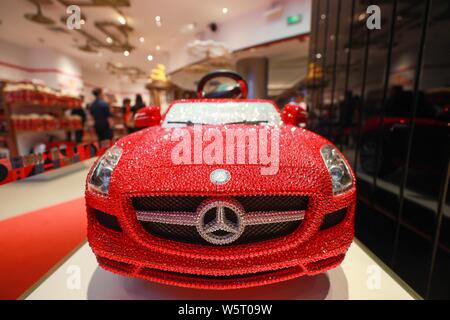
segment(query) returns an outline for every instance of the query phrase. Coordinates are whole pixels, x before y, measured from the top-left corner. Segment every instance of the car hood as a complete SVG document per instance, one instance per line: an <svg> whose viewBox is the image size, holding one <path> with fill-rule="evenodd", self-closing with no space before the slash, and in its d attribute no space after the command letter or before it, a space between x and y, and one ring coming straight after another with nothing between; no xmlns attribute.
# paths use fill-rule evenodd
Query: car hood
<svg viewBox="0 0 450 320"><path fill-rule="evenodd" d="M114 192L142 194L155 193L193 192L213 194L214 192L229 193L282 191L287 192L300 190L314 192L320 191L331 192L330 178L320 154L320 148L329 141L305 129L283 125L279 127L239 125L225 126L212 126L173 128L152 127L126 137L116 143L123 148L123 154L113 173L110 190ZM210 179L211 172L217 169L227 169L231 175L230 181L223 185L213 184ZM236 136L249 135L254 139L236 140L234 154L227 147L229 129L233 129ZM221 163L214 162L210 155L215 155L213 145L223 151L223 158L219 154L216 159L223 159ZM244 163L239 163L238 152L244 152L245 156ZM200 140L206 134L213 138ZM253 153L253 161L249 160L249 153ZM268 141L267 148L263 141Z"/></svg>

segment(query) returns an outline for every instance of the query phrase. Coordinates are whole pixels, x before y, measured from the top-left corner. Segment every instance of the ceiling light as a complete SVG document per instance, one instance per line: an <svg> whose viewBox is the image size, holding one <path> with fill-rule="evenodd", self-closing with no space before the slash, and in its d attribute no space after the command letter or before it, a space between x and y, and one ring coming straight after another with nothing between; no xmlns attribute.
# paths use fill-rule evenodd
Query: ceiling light
<svg viewBox="0 0 450 320"><path fill-rule="evenodd" d="M224 7L223 9L222 7L222 12L223 14L227 14L229 10L227 9L229 8Z"/></svg>
<svg viewBox="0 0 450 320"><path fill-rule="evenodd" d="M130 54L131 53L127 50L126 50L123 52L124 56L128 57Z"/></svg>
<svg viewBox="0 0 450 320"><path fill-rule="evenodd" d="M139 40L142 44L143 43L145 42L145 38L144 37L140 37Z"/></svg>
<svg viewBox="0 0 450 320"><path fill-rule="evenodd" d="M125 25L127 23L125 18L124 16L120 16L117 18L120 24Z"/></svg>
<svg viewBox="0 0 450 320"><path fill-rule="evenodd" d="M112 44L113 43L113 39L111 37L107 37L106 40L107 43Z"/></svg>
<svg viewBox="0 0 450 320"><path fill-rule="evenodd" d="M147 60L150 61L154 60L153 59L153 57L151 54L147 56Z"/></svg>
<svg viewBox="0 0 450 320"><path fill-rule="evenodd" d="M184 25L181 27L180 32L184 34L193 32L196 28L196 24L194 23L190 23L185 25Z"/></svg>
<svg viewBox="0 0 450 320"><path fill-rule="evenodd" d="M160 27L162 26L161 17L159 16L155 16L155 21L157 26Z"/></svg>
<svg viewBox="0 0 450 320"><path fill-rule="evenodd" d="M161 49L161 48L158 44L156 47L157 52L158 51L162 50Z"/></svg>
<svg viewBox="0 0 450 320"><path fill-rule="evenodd" d="M84 25L85 24L85 20L83 19L81 19L80 22L81 25Z"/></svg>

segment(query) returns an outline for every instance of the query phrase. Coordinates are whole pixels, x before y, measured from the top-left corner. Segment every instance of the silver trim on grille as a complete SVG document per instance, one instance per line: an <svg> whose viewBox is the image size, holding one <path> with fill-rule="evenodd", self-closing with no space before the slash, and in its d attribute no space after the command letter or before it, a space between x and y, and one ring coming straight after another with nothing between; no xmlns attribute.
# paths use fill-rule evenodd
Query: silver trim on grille
<svg viewBox="0 0 450 320"><path fill-rule="evenodd" d="M139 221L160 223L167 224L171 224L189 226L196 226L198 223L198 214L195 212L173 212L151 211L137 211L136 216ZM266 224L287 222L304 220L306 210L300 211L274 211L266 212L262 211L254 212L248 212L244 214L245 225L257 225Z"/></svg>
<svg viewBox="0 0 450 320"><path fill-rule="evenodd" d="M152 222L168 224L172 224L190 226L196 226L197 220L197 212L170 212L150 211L152 212L146 211L136 211L137 220L147 222Z"/></svg>

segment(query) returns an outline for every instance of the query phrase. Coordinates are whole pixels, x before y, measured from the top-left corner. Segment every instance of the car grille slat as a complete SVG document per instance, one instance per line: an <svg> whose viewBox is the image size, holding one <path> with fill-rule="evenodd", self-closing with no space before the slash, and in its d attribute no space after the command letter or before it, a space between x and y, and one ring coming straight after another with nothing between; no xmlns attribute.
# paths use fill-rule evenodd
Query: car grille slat
<svg viewBox="0 0 450 320"><path fill-rule="evenodd" d="M202 196L140 196L138 197L133 197L132 200L133 206L136 211L152 211L175 212L195 212L200 204L210 197ZM308 196L282 195L280 196L244 196L232 197L235 199L241 204L246 212L263 211L299 211L307 209L308 201Z"/></svg>
<svg viewBox="0 0 450 320"><path fill-rule="evenodd" d="M136 211L151 211L174 212L195 212L197 208L207 197L197 196L144 196L142 197L133 197L132 200L133 206Z"/></svg>
<svg viewBox="0 0 450 320"><path fill-rule="evenodd" d="M138 221L147 232L155 236L169 240L193 244L214 245L202 238L196 227L196 211L203 201L213 198L204 196L138 196L130 198ZM257 196L240 196L229 198L238 202L244 208L247 218L247 224L241 236L232 245L251 243L273 239L289 235L301 226L308 203L308 196L291 195Z"/></svg>

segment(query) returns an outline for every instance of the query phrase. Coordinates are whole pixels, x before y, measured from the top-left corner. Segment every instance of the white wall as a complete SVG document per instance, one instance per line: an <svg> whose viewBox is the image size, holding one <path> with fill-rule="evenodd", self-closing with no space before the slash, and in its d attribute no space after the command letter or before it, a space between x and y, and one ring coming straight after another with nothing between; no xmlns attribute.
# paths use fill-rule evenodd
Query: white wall
<svg viewBox="0 0 450 320"><path fill-rule="evenodd" d="M288 0L284 2L284 11L278 16L271 19L264 17L264 11L254 11L230 21L220 26L220 30L217 34L216 40L223 42L232 50L236 50L257 45L263 43L274 41L310 32L311 4L311 0ZM301 14L303 18L300 24L290 25L287 24L287 16Z"/></svg>
<svg viewBox="0 0 450 320"><path fill-rule="evenodd" d="M22 66L26 66L28 58L28 53L26 48L21 47L17 46L4 42L0 42L0 79L15 80L19 80L28 79L29 76L27 72L7 65Z"/></svg>
<svg viewBox="0 0 450 320"><path fill-rule="evenodd" d="M33 48L31 49L17 45L2 41L0 44L0 78L8 80L31 80L36 79L44 81L48 86L70 92L77 93L82 91L83 83L80 64L74 59L51 49L43 48Z"/></svg>

